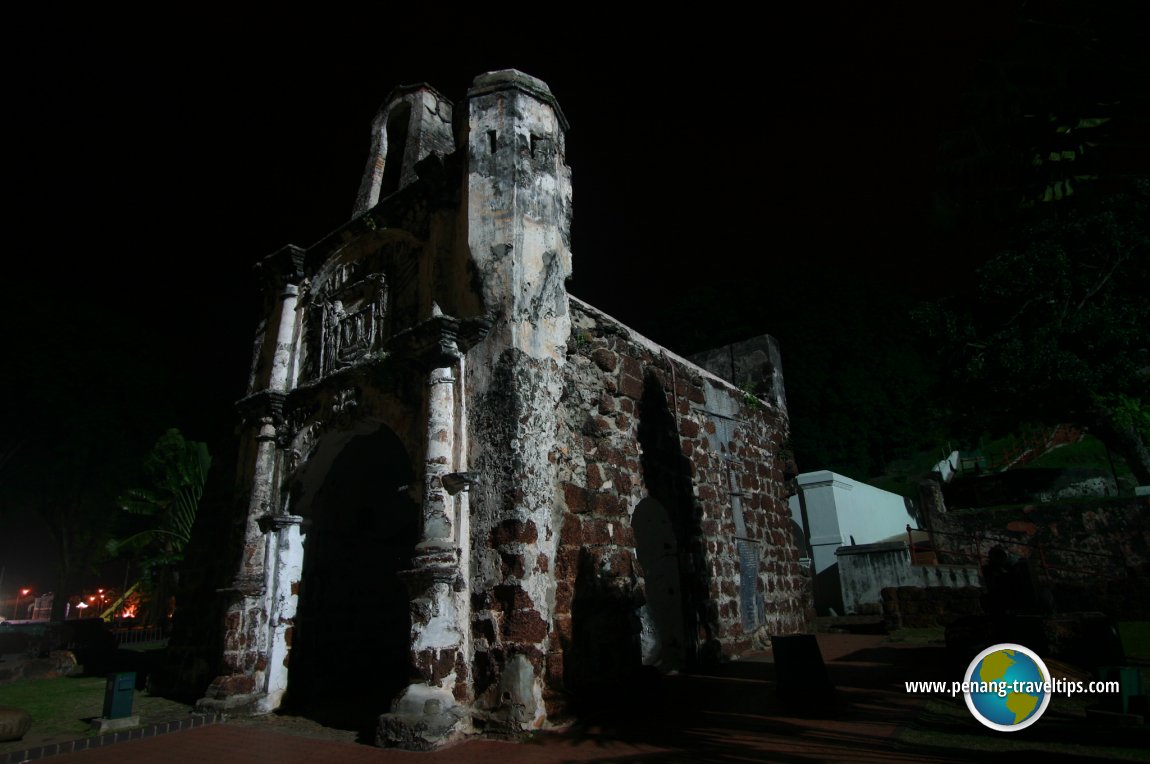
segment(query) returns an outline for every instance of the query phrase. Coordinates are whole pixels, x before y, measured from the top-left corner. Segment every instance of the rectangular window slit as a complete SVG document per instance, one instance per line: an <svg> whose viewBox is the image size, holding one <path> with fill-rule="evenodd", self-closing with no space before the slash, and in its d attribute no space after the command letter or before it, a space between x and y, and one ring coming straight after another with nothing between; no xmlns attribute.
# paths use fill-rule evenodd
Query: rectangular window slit
<svg viewBox="0 0 1150 764"><path fill-rule="evenodd" d="M489 130L487 133L489 144L489 149L491 154L495 154L497 146L497 135L495 130Z"/></svg>

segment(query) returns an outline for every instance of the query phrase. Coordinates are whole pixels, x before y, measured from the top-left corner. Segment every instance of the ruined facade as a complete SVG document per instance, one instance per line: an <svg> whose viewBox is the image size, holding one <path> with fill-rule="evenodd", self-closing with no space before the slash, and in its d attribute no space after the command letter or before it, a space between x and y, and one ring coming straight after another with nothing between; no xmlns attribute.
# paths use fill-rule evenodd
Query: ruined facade
<svg viewBox="0 0 1150 764"><path fill-rule="evenodd" d="M476 730L511 733L557 722L571 690L625 676L645 664L665 671L749 649L770 635L805 629L811 600L791 533L779 451L788 429L781 383L761 399L656 345L566 292L570 273L571 176L564 158L565 118L544 82L505 70L476 77L465 104L455 106L428 85L394 90L373 125L373 145L352 220L307 250L289 246L261 262L266 319L256 335L248 396L241 403L244 426L241 472L244 545L225 620L224 672L211 683L201 707L261 714L291 703L337 705L345 700L377 717L380 742L422 749Z"/></svg>

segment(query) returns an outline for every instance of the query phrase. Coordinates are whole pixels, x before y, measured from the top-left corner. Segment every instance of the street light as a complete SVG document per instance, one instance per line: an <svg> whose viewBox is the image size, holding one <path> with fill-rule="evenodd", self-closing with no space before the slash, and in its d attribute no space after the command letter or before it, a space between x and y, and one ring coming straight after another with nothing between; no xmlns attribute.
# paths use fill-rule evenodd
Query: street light
<svg viewBox="0 0 1150 764"><path fill-rule="evenodd" d="M20 601L31 592L31 588L24 588L19 590L19 591L13 611L13 620L18 620L18 613Z"/></svg>

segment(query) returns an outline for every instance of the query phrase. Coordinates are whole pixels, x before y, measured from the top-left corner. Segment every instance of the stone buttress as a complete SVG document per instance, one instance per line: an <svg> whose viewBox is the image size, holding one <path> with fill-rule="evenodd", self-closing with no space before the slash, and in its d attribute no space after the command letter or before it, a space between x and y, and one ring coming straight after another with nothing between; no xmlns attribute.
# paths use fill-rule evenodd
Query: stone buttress
<svg viewBox="0 0 1150 764"><path fill-rule="evenodd" d="M470 451L479 482L473 494L472 541L473 577L472 622L475 657L475 717L488 731L514 732L544 725L543 679L554 590L553 559L558 539L556 433L570 318L565 282L571 273L569 230L571 210L570 172L564 160L566 122L545 84L521 74L501 72L477 77L470 93L467 188L468 242L483 288L484 305L498 316L486 341L469 360L468 385L475 395L470 418Z"/></svg>

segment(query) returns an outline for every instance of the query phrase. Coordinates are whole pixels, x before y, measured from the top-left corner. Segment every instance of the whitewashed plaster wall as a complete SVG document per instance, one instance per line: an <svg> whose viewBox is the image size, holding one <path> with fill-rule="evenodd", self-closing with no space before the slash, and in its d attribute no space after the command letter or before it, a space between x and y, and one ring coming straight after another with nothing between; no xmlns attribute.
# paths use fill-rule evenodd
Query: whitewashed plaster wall
<svg viewBox="0 0 1150 764"><path fill-rule="evenodd" d="M789 498L792 518L803 530L812 548L815 574L821 573L836 564L835 551L842 545L875 543L905 532L905 526L917 524L909 513L904 497L826 470L800 474L796 479L806 503L806 525L803 519L798 494Z"/></svg>

